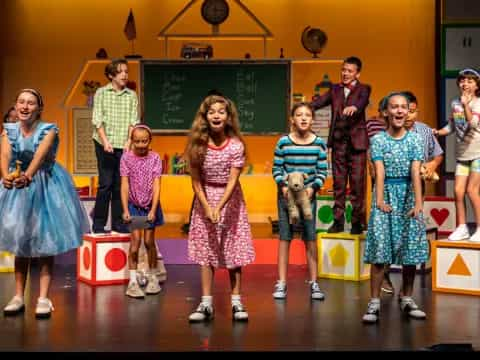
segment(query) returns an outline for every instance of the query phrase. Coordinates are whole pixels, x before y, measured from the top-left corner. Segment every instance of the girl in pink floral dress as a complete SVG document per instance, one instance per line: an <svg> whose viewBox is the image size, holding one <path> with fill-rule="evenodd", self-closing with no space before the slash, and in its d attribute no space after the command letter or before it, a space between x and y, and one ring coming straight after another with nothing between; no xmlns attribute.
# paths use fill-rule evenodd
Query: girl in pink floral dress
<svg viewBox="0 0 480 360"><path fill-rule="evenodd" d="M228 268L232 290L231 301L234 320L248 320L248 314L241 302L240 292L241 280L241 267L254 261L254 251L243 194L238 180L245 162L245 146L241 137L237 110L231 101L222 96L210 95L202 102L193 122L185 154L190 169L195 197L191 219L188 247L189 258L201 266L202 299L198 307L189 317L189 321L194 322L210 320L214 317L212 291L215 268Z"/></svg>

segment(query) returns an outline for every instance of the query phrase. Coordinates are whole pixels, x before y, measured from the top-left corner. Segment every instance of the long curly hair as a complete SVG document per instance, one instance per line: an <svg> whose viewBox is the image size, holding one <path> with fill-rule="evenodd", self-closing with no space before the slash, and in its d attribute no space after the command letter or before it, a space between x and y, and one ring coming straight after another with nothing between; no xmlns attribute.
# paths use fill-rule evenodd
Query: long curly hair
<svg viewBox="0 0 480 360"><path fill-rule="evenodd" d="M238 112L234 103L226 97L217 95L210 95L203 100L196 114L191 127L187 144L184 154L184 158L187 162L188 168L200 168L204 162L210 136L210 128L207 119L207 114L211 106L216 103L225 104L228 115L224 131L226 136L230 138L237 138L241 141L245 149L245 143L241 135Z"/></svg>

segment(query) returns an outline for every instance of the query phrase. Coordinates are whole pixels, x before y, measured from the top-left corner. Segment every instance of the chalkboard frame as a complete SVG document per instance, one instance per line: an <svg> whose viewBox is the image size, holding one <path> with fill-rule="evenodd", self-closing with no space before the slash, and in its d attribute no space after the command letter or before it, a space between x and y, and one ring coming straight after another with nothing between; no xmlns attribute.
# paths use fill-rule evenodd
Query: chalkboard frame
<svg viewBox="0 0 480 360"><path fill-rule="evenodd" d="M203 65L207 66L212 65L270 65L284 65L285 67L286 79L285 80L287 85L285 91L285 114L287 115L285 121L285 131L259 132L242 132L242 135L250 135L254 136L269 135L280 135L288 132L289 117L291 104L291 67L292 61L286 59L282 60L274 59L271 60L267 59L260 60L252 59L212 60L197 59L181 60L160 60L144 59L140 61L140 82L141 80L139 96L142 118L142 122L144 121L145 113L144 91L145 67L147 65L177 66L182 65L188 66L189 65ZM187 135L190 129L158 129L152 128L152 132L156 135ZM194 114L192 114L192 119L193 121Z"/></svg>

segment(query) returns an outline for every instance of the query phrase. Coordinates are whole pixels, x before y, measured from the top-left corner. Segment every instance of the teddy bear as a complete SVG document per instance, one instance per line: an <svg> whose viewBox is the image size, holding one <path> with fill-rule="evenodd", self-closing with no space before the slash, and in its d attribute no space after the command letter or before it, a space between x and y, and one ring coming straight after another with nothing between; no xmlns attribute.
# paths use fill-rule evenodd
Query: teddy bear
<svg viewBox="0 0 480 360"><path fill-rule="evenodd" d="M300 172L292 172L287 175L288 191L288 207L290 224L296 224L298 221L300 216L299 209L303 212L304 219L309 220L313 218L311 206L310 202L307 195L306 190L304 186L304 181L309 177L305 174Z"/></svg>

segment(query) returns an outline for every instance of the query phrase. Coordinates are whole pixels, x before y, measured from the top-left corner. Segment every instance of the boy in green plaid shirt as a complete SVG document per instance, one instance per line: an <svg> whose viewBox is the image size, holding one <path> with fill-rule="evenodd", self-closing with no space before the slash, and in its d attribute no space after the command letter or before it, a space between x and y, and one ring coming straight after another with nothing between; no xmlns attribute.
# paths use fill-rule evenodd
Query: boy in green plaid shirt
<svg viewBox="0 0 480 360"><path fill-rule="evenodd" d="M105 74L110 81L106 86L99 88L95 94L94 101L92 122L94 126L93 139L95 147L99 177L99 185L96 197L93 219L93 233L104 233L108 215L109 204L111 199L111 211L112 231L125 232L125 227L122 223L122 211L120 195L120 180L119 165L123 150L130 148L130 134L134 125L138 123L138 99L136 93L127 87L128 79L128 65L126 60L120 59L109 63L105 69Z"/></svg>

